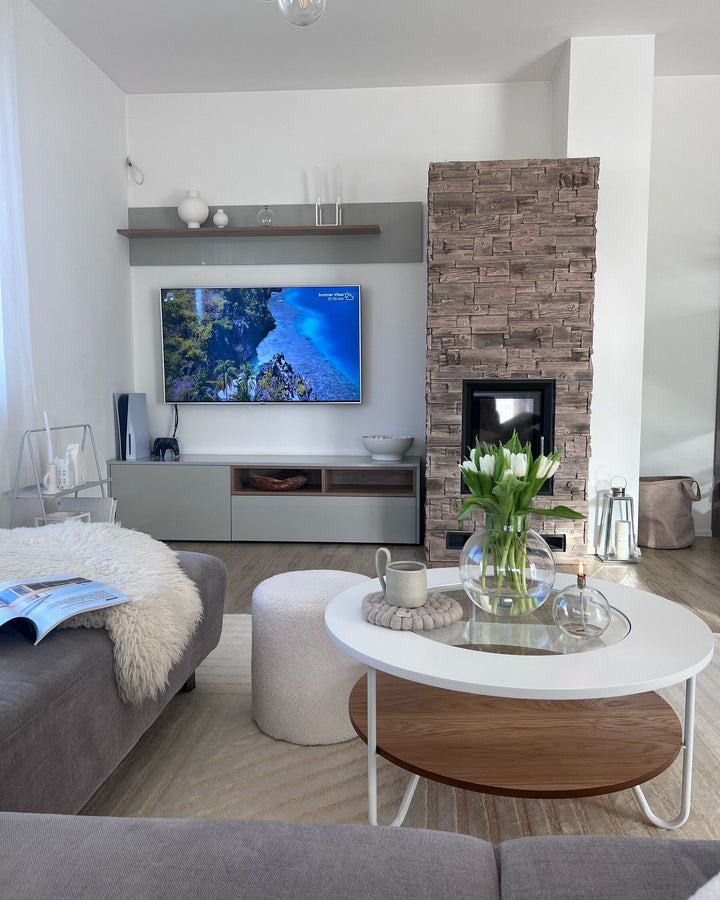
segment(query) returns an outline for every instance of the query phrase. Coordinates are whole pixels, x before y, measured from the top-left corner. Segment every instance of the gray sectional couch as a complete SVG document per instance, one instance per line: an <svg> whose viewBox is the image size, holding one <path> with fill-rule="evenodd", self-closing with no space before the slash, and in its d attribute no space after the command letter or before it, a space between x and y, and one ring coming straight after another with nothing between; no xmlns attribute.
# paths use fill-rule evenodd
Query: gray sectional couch
<svg viewBox="0 0 720 900"><path fill-rule="evenodd" d="M183 568L200 587L205 618L181 662L173 671L165 695L138 708L121 703L115 687L111 643L103 629L58 631L36 647L7 628L0 636L0 807L0 868L0 897L15 900L145 900L206 900L280 898L296 900L403 900L407 898L465 900L685 900L720 870L720 841L570 836L510 840L496 846L469 836L403 828L200 819L136 819L51 814L77 812L106 779L218 641L221 629L226 575L222 562L206 554L178 553Z"/></svg>
<svg viewBox="0 0 720 900"><path fill-rule="evenodd" d="M198 586L203 604L203 618L181 661L170 671L168 687L161 696L137 706L121 701L114 677L112 644L105 629L70 629L54 631L37 646L8 627L0 632L0 810L51 813L77 813L112 772L180 689L192 678L196 667L218 643L222 627L226 578L223 562L203 553L178 552L181 567Z"/></svg>
<svg viewBox="0 0 720 900"><path fill-rule="evenodd" d="M556 837L510 840L496 847L475 837L402 828L220 820L126 819L13 814L0 814L0 895L15 900L73 900L80 898L112 900L253 900L265 897L304 900L402 900L413 897L425 900L635 900L684 900L720 870L720 842L608 837Z"/></svg>

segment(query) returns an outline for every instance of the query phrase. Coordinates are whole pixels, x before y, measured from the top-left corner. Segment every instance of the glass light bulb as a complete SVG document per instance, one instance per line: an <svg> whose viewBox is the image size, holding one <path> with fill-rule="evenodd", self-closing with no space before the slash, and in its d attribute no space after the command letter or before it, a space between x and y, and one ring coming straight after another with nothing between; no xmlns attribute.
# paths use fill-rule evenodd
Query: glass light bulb
<svg viewBox="0 0 720 900"><path fill-rule="evenodd" d="M274 211L266 205L257 212L256 219L257 223L262 226L271 226L275 224L276 218Z"/></svg>
<svg viewBox="0 0 720 900"><path fill-rule="evenodd" d="M278 4L282 13L291 24L302 26L310 25L318 21L325 11L326 4L326 0L278 0Z"/></svg>

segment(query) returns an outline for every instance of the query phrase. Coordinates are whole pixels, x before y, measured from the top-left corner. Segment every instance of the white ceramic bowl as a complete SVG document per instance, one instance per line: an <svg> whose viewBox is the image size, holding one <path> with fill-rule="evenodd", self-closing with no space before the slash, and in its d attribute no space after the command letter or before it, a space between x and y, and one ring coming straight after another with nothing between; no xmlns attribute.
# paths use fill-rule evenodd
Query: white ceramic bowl
<svg viewBox="0 0 720 900"><path fill-rule="evenodd" d="M401 460L404 454L411 447L415 437L404 436L366 435L361 438L362 443L366 450L370 453L373 460L382 461L396 461Z"/></svg>

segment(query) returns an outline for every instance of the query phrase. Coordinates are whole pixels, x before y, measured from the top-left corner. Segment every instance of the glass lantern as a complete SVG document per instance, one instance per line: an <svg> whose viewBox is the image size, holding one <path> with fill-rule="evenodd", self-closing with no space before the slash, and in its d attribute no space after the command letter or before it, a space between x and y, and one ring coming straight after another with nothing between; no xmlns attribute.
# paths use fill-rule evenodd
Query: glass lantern
<svg viewBox="0 0 720 900"><path fill-rule="evenodd" d="M633 498L626 494L627 482L623 477L616 476L611 481L610 490L600 492L601 502L599 537L595 554L604 562L637 563L641 552L636 544Z"/></svg>

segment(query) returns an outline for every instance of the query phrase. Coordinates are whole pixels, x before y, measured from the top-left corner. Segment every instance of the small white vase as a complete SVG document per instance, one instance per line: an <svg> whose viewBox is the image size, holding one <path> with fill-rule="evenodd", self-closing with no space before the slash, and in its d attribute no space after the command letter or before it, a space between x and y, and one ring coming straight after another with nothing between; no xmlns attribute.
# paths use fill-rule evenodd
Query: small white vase
<svg viewBox="0 0 720 900"><path fill-rule="evenodd" d="M229 222L229 218L222 208L218 208L213 217L213 222L215 226L219 228L223 228L227 226Z"/></svg>
<svg viewBox="0 0 720 900"><path fill-rule="evenodd" d="M178 204L178 214L182 221L186 222L189 228L199 228L201 224L205 222L208 216L209 210L208 206L204 200L199 196L199 192L195 190L188 190L186 197Z"/></svg>

